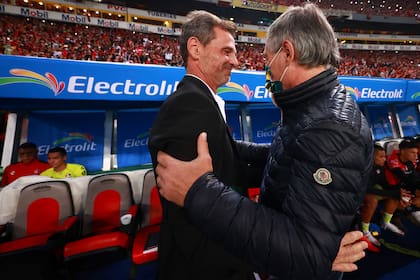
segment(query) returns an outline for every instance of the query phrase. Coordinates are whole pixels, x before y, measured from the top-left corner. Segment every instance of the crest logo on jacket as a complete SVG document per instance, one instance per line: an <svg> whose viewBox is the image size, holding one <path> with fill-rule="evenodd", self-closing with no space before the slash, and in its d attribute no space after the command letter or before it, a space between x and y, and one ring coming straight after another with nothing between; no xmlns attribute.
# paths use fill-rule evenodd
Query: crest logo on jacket
<svg viewBox="0 0 420 280"><path fill-rule="evenodd" d="M332 181L331 174L329 170L325 168L320 168L316 170L316 171L313 175L314 178L317 183L323 185L327 185L331 183Z"/></svg>

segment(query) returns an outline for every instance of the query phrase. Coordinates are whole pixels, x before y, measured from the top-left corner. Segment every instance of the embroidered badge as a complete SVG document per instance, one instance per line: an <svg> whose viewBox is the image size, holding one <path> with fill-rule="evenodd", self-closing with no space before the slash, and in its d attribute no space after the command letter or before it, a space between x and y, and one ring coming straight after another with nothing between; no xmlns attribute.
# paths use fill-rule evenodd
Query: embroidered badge
<svg viewBox="0 0 420 280"><path fill-rule="evenodd" d="M332 181L331 175L330 171L325 168L319 168L313 175L314 178L317 183L323 185L327 185L331 183Z"/></svg>

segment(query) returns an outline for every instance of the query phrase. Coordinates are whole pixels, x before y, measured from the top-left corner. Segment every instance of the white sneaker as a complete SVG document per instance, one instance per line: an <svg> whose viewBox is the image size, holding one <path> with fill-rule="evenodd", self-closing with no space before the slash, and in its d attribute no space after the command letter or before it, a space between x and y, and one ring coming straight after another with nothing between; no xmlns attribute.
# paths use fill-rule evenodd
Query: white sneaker
<svg viewBox="0 0 420 280"><path fill-rule="evenodd" d="M364 232L364 234L369 242L370 242L376 246L380 246L381 244L371 233L370 231L366 231L368 232Z"/></svg>
<svg viewBox="0 0 420 280"><path fill-rule="evenodd" d="M383 223L382 225L382 229L387 230L388 230L402 236L406 234L395 225L389 222L387 223Z"/></svg>

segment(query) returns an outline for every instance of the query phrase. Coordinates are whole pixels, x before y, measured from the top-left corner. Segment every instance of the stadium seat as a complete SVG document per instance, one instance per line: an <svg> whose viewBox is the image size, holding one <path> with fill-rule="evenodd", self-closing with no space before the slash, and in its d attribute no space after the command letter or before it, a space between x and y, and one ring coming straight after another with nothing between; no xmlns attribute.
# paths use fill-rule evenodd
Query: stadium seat
<svg viewBox="0 0 420 280"><path fill-rule="evenodd" d="M153 261L157 259L158 251L158 241L160 228L160 224L162 220L162 209L153 169L151 169L144 175L144 179L141 203L141 216L142 220L140 229L137 233L133 244L132 255L132 260L134 264L139 265Z"/></svg>
<svg viewBox="0 0 420 280"><path fill-rule="evenodd" d="M16 216L13 223L9 223L7 226L6 242L0 243L0 272L3 278L6 275L5 279L12 279L8 277L16 279L23 279L27 277L35 278L40 277L43 279L49 278L54 279L55 271L61 263L62 259L63 248L67 238L77 229L76 224L77 218L74 214L74 208L69 183L57 180L32 183L21 189L17 206Z"/></svg>
<svg viewBox="0 0 420 280"><path fill-rule="evenodd" d="M88 185L82 218L81 238L66 244L64 250L64 261L68 269L84 269L99 265L103 265L119 259L125 258L128 254L137 225L137 206L134 202L131 184L127 175L122 173L111 173L100 175L92 178Z"/></svg>

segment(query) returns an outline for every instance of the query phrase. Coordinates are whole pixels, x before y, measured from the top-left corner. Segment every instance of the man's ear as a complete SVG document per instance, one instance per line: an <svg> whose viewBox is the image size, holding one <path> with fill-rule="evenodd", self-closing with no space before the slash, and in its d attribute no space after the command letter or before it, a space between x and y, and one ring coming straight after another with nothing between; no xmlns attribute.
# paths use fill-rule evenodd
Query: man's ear
<svg viewBox="0 0 420 280"><path fill-rule="evenodd" d="M193 60L197 60L199 57L200 52L200 48L201 44L197 37L190 37L187 42L187 46L188 54Z"/></svg>
<svg viewBox="0 0 420 280"><path fill-rule="evenodd" d="M290 61L293 61L295 58L295 53L294 46L292 42L288 40L285 40L282 46L286 53L286 59Z"/></svg>

